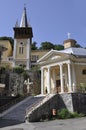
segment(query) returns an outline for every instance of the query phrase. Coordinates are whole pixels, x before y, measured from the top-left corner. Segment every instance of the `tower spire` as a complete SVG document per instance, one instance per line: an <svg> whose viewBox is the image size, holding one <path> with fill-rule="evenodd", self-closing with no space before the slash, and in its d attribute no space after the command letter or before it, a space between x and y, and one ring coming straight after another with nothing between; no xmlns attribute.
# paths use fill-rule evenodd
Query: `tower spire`
<svg viewBox="0 0 86 130"><path fill-rule="evenodd" d="M72 34L68 32L67 34L68 38L69 40L71 36L71 35Z"/></svg>
<svg viewBox="0 0 86 130"><path fill-rule="evenodd" d="M22 15L20 25L20 27L28 27L29 26L28 23L27 19L26 8L24 4L24 9Z"/></svg>

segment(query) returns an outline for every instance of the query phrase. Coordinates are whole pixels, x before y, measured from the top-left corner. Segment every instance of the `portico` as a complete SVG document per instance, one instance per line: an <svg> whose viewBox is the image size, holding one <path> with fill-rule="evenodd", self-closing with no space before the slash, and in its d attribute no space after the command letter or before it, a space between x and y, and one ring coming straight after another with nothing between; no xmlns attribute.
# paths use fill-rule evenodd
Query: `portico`
<svg viewBox="0 0 86 130"><path fill-rule="evenodd" d="M75 78L72 77L72 75L75 75L74 70L74 64L69 61L65 61L67 62L59 63L55 64L55 65L53 64L48 66L42 67L41 72L41 80L42 78L41 83L41 93L44 94L46 93L46 89L47 91L47 93L56 93L56 92L60 93L69 92L75 92L76 90L75 85L76 87L76 82Z"/></svg>

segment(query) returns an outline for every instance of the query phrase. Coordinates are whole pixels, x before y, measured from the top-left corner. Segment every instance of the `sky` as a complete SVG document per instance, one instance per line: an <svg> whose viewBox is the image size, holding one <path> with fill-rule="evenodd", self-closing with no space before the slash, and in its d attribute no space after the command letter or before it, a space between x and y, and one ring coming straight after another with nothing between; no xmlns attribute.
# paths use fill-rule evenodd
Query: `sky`
<svg viewBox="0 0 86 130"><path fill-rule="evenodd" d="M70 33L70 38L75 39L79 45L80 44L82 47L86 47L86 0L0 0L0 37L4 36L13 37L14 37L14 34L13 27L15 27L15 24L18 19L18 23L20 24L20 22L23 10L25 4L25 6L27 10L27 14L28 20L33 30L33 37L32 41L35 42L33 41L37 42L37 46L40 47L41 43L46 41L50 42L54 44L62 44L63 46L63 41L67 39L68 39L68 33Z"/></svg>

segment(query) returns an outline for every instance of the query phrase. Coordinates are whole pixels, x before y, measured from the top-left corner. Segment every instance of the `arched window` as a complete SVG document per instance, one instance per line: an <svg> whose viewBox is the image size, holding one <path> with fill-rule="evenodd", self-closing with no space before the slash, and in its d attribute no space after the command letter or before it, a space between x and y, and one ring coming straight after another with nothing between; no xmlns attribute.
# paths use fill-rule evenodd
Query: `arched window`
<svg viewBox="0 0 86 130"><path fill-rule="evenodd" d="M86 70L85 68L82 72L83 75L86 75Z"/></svg>

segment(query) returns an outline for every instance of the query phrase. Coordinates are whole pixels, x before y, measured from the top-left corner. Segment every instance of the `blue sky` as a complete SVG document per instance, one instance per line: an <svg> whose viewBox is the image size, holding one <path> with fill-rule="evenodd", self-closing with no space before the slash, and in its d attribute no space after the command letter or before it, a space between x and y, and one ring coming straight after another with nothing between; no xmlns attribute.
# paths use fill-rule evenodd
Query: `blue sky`
<svg viewBox="0 0 86 130"><path fill-rule="evenodd" d="M86 0L0 0L0 36L8 36L13 37L14 33L13 30L13 26L14 28L17 18L20 25L20 23L22 13L24 6L24 4L26 4L27 12L28 19L33 29L33 33L34 37L33 36L33 41L35 41L38 43L37 46L40 46L41 42L49 41L55 44L63 44L63 41L67 39L68 38L67 35L68 31L71 34L70 37L71 38L75 39L79 45L80 44L82 47L86 47Z"/></svg>

